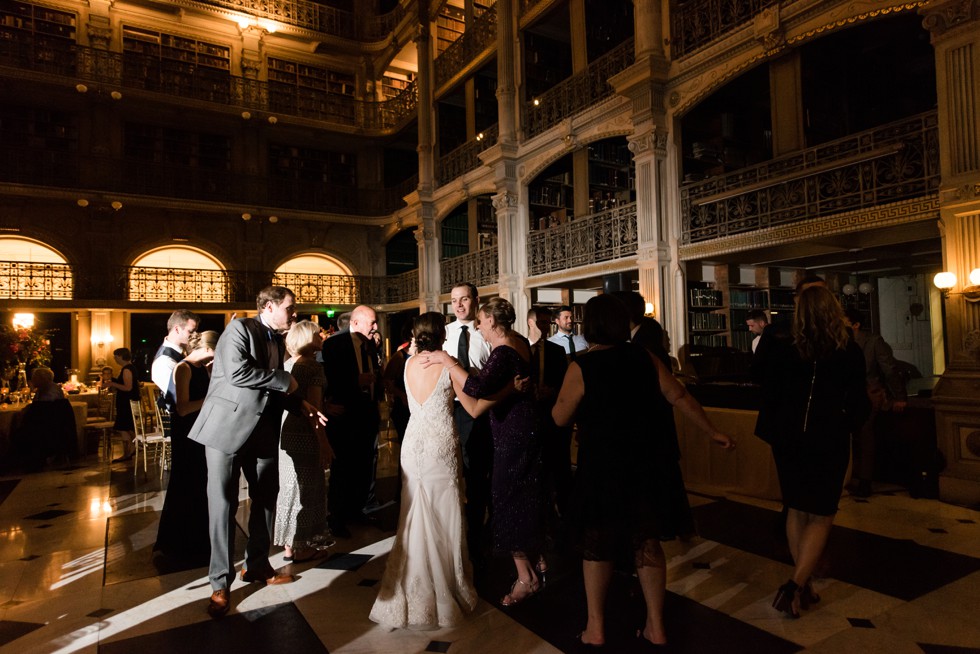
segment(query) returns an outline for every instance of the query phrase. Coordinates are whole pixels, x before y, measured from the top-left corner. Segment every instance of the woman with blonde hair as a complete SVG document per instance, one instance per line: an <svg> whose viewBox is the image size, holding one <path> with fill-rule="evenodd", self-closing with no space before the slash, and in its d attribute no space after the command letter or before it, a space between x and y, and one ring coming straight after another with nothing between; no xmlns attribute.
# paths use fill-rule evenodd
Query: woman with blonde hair
<svg viewBox="0 0 980 654"><path fill-rule="evenodd" d="M279 490L273 536L274 544L284 547L286 561L299 563L322 556L328 542L326 531L326 490L323 471L330 466L334 453L321 426L300 415L285 411L281 430L279 465ZM315 355L323 345L319 325L305 319L294 324L286 335L285 346L291 358L285 364L285 370L293 375L299 385L297 393L315 407L322 406L323 388L326 382L322 365L316 361Z"/></svg>
<svg viewBox="0 0 980 654"><path fill-rule="evenodd" d="M154 549L175 562L198 566L207 565L210 557L210 546L207 498L207 468L204 446L187 437L202 407L210 382L211 364L220 334L214 330L191 334L188 343L189 354L176 365L170 379L170 389L161 389L176 398L176 409L170 415L172 460L167 490Z"/></svg>
<svg viewBox="0 0 980 654"><path fill-rule="evenodd" d="M827 542L842 489L850 452L850 434L861 425L869 410L865 384L865 365L862 351L854 342L846 325L843 310L834 295L824 286L811 286L800 291L794 311L791 340L778 344L780 351L767 358L767 367L763 372L763 401L755 432L771 445L780 483L783 503L787 510L786 530L789 547L795 566L792 577L781 586L773 602L773 607L793 618L820 598L813 590L810 578Z"/></svg>

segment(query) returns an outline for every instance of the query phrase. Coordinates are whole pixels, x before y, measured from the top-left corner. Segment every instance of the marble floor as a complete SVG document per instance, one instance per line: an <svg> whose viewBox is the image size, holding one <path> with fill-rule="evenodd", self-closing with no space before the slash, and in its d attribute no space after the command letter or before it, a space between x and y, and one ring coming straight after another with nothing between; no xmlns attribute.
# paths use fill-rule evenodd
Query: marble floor
<svg viewBox="0 0 980 654"><path fill-rule="evenodd" d="M432 631L386 630L367 619L391 544L397 506L377 510L375 523L353 526L353 538L338 540L329 559L288 566L277 551L271 562L298 575L297 583L269 588L237 582L232 589L233 610L224 620L212 621L204 612L209 590L205 569L160 570L152 563L151 550L167 477L154 468L134 478L131 464L107 464L93 455L71 466L37 473L0 475L0 652L162 652L205 651L372 654L425 652L484 653L578 652L573 638L585 623L584 593L578 564L570 554L554 553L546 589L530 600L506 611L495 603L511 582L507 561L496 561L477 584L482 598L475 613L459 628ZM715 492L709 488L689 488L701 535L691 541L667 543L669 590L665 614L674 652L869 652L947 654L980 650L980 512L927 499L912 499L902 488L881 486L866 500L845 496L816 588L823 600L797 620L782 618L769 606L775 590L789 575L788 555L779 538L779 505ZM642 617L642 600L634 579L626 573L616 575L609 598L608 653L654 651L632 636ZM396 449L387 445L381 449L379 497L390 500Z"/></svg>

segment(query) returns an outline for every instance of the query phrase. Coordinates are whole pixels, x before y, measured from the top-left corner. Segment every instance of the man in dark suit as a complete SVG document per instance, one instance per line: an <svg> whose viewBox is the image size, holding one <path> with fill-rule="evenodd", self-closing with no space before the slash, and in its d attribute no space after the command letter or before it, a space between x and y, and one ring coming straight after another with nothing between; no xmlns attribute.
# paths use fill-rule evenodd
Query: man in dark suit
<svg viewBox="0 0 980 654"><path fill-rule="evenodd" d="M360 305L351 312L349 331L338 333L323 342L322 357L326 379L325 398L328 406L334 406L326 434L336 457L332 465L328 493L328 523L335 537L350 538L348 523L365 519L363 511L373 477L374 450L380 423L378 404L383 390L378 369L373 335L377 330L377 315L371 307Z"/></svg>
<svg viewBox="0 0 980 654"><path fill-rule="evenodd" d="M553 314L546 307L534 307L527 313L528 336L531 343L531 378L535 394L535 416L542 446L543 486L549 500L549 510L555 507L559 516L564 516L572 483L570 444L572 435L572 427L558 427L550 417L567 369L567 357L563 347L547 340Z"/></svg>
<svg viewBox="0 0 980 654"><path fill-rule="evenodd" d="M208 494L211 553L209 576L213 591L207 610L214 619L223 616L229 609L229 590L235 575L233 558L240 475L245 474L251 503L245 564L241 572L242 581L278 584L292 582L292 576L277 573L269 563L268 556L278 490L278 450L282 410L302 411L318 429L327 419L315 408L293 393L299 386L291 375L282 369L286 352L280 335L289 329L295 319L295 299L293 293L285 287L269 286L257 295L258 317L233 320L221 335L216 348L210 385L201 411L188 437L204 445L208 469Z"/></svg>

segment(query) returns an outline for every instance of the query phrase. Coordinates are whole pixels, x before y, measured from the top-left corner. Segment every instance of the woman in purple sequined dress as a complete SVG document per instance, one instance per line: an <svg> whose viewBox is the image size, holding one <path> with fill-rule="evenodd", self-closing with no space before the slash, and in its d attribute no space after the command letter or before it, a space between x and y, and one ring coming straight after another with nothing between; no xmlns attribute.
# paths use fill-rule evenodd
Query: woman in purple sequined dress
<svg viewBox="0 0 980 654"><path fill-rule="evenodd" d="M491 348L491 354L479 374L470 375L446 352L430 353L430 361L448 366L458 398L468 412L475 416L489 410L494 449L491 499L492 513L491 521L494 549L500 552L509 552L514 560L517 576L509 593L501 599L502 606L511 606L536 593L540 587L539 570L532 564L541 545L540 526L540 444L535 430L533 395L514 391L515 377L526 378L530 372L530 346L525 338L511 329L516 317L513 305L501 298L494 298L482 306L479 313L479 331Z"/></svg>

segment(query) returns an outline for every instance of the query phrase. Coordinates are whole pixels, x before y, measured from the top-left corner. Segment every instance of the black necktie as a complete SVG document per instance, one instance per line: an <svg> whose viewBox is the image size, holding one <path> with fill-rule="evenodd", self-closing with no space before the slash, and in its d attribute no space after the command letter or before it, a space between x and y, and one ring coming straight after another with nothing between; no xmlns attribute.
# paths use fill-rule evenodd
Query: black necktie
<svg viewBox="0 0 980 654"><path fill-rule="evenodd" d="M278 369L281 363L281 350L280 346L283 341L282 335L272 330L267 331L268 336L270 357L269 359L270 369Z"/></svg>
<svg viewBox="0 0 980 654"><path fill-rule="evenodd" d="M569 349L569 353L570 359L574 360L576 357L576 350L573 335L565 335L568 340Z"/></svg>
<svg viewBox="0 0 980 654"><path fill-rule="evenodd" d="M464 370L468 371L470 367L469 356L469 344L468 327L464 325L460 327L461 332L459 337L458 346L457 358L460 365Z"/></svg>

